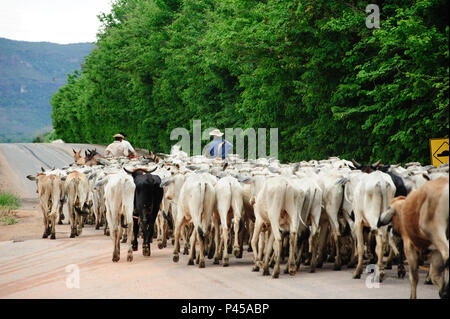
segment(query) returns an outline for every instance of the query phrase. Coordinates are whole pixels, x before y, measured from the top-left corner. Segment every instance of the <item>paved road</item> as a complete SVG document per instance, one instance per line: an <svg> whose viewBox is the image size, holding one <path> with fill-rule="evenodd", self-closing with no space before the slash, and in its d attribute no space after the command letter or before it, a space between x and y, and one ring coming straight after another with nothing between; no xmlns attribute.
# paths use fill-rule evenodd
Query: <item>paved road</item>
<svg viewBox="0 0 450 319"><path fill-rule="evenodd" d="M60 168L73 162L73 153L72 148L76 150L82 149L85 150L95 148L103 155L105 147L98 145L93 146L84 144L70 144L26 143L0 143L0 170L7 176L8 184L2 186L20 194L25 201L36 197L36 188L35 183L26 179L26 175L34 175L41 170L41 166L45 169L50 169L54 167Z"/></svg>
<svg viewBox="0 0 450 319"><path fill-rule="evenodd" d="M0 298L239 298L272 298L276 299L299 298L354 298L383 299L408 298L410 293L409 279L396 279L396 269L387 271L387 279L377 288L366 287L367 273L359 280L352 279L352 269L332 271L332 264L325 264L323 269L318 269L316 273L310 274L306 265L293 277L282 273L278 280L264 276L260 273L251 272L252 254L245 251L243 259L236 259L230 255L230 265L227 269L219 265L213 265L211 260L207 260L205 269L200 269L196 266L187 266L187 256L181 256L179 263L172 263L172 246L159 250L153 242L151 246L152 252L151 257L143 257L141 249L134 253L133 263L126 263L126 245L122 244L121 259L119 263L111 262L113 246L111 239L103 235L103 230L96 230L88 224L79 238L69 239L69 225L56 225L56 240L41 239L42 229L42 218L34 203L18 215L19 224L0 227ZM24 177L39 171L41 166L45 168L63 166L72 162L71 148L87 147L86 145L12 144L0 144L0 180L6 181L7 186L16 188L23 198L36 200L35 185ZM423 285L425 272L421 270L418 291L418 298L439 298L436 287ZM66 284L70 274L70 265L77 265L80 275L80 288L68 288Z"/></svg>

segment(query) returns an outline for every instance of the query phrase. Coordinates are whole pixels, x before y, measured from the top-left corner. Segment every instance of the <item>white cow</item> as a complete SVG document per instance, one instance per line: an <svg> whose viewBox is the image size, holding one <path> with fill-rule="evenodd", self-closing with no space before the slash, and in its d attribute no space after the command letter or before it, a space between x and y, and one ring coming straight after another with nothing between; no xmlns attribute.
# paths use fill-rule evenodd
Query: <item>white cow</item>
<svg viewBox="0 0 450 319"><path fill-rule="evenodd" d="M114 243L114 249L112 261L116 262L120 260L120 239L122 234L122 230L126 228L128 249L127 261L131 262L133 258L132 240L133 238L133 220L134 198L135 186L133 178L129 175L121 172L114 174L108 175L105 188L106 218L110 229L111 237Z"/></svg>
<svg viewBox="0 0 450 319"><path fill-rule="evenodd" d="M376 252L378 259L377 265L379 268L380 280L383 280L384 276L383 256L384 254L384 243L386 236L386 228L377 228L377 223L380 216L387 209L395 194L396 188L390 176L379 171L376 171L369 174L362 175L360 180L355 189L353 204L353 209L355 216L355 229L357 241L358 259L358 264L353 276L353 278L360 278L362 272L364 248L363 226L370 227L371 231L374 231L376 236Z"/></svg>
<svg viewBox="0 0 450 319"><path fill-rule="evenodd" d="M288 268L290 274L294 275L296 271L296 265L294 253L296 249L297 235L299 226L300 212L302 208L305 197L304 190L299 187L297 178L292 178L281 176L267 178L261 190L256 197L254 208L255 218L254 234L252 240L252 246L255 264L253 270L258 271L261 266L261 261L259 256L257 243L259 238L259 235L264 225L270 226L271 232L269 240L266 246L265 258L263 268L263 275L269 275L268 271L270 255L274 245L275 265L272 277L278 279L280 271L280 261L282 245L281 232L289 232L290 249L289 253Z"/></svg>
<svg viewBox="0 0 450 319"><path fill-rule="evenodd" d="M181 231L184 225L192 223L195 227L191 239L191 247L188 265L194 264L195 244L197 239L200 245L199 258L199 268L205 268L204 251L206 246L205 241L209 234L213 212L215 201L215 191L214 187L216 182L216 178L208 173L195 174L195 173L188 176L180 191L178 202L175 226L175 233L174 262L178 262L179 258L179 239Z"/></svg>
<svg viewBox="0 0 450 319"><path fill-rule="evenodd" d="M216 251L214 257L214 262L217 264L219 260L220 251L223 244L223 265L224 267L229 265L228 245L228 238L230 230L229 225L233 220L234 232L233 254L238 257L240 253L239 238L239 227L243 214L243 190L241 185L235 177L227 176L222 178L216 183L215 188L217 214L214 214L215 242ZM219 245L219 239L220 230L222 231L222 237ZM220 219L220 229L219 231L219 221Z"/></svg>

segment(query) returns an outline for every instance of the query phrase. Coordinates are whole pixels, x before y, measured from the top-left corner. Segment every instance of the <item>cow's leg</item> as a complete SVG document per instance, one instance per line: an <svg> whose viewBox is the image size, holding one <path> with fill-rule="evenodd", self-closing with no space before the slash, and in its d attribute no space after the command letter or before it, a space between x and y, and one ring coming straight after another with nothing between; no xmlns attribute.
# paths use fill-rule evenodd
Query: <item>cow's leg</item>
<svg viewBox="0 0 450 319"><path fill-rule="evenodd" d="M76 234L76 213L72 204L69 203L68 206L69 217L70 221L71 231L70 238L75 238Z"/></svg>
<svg viewBox="0 0 450 319"><path fill-rule="evenodd" d="M334 244L333 248L334 248L335 255L334 266L334 270L340 270L341 268L342 263L340 253L340 243L339 245L340 239L340 234L339 223L337 219L337 213L331 218L330 216L331 234Z"/></svg>
<svg viewBox="0 0 450 319"><path fill-rule="evenodd" d="M199 264L199 268L205 268L205 259L204 254L205 238L201 238L200 234L197 232L196 231L198 242L199 240L199 259L200 257Z"/></svg>
<svg viewBox="0 0 450 319"><path fill-rule="evenodd" d="M99 204L98 198L94 200L93 208L95 219L95 228L97 231L100 227L101 214ZM95 193L94 196L97 196Z"/></svg>
<svg viewBox="0 0 450 319"><path fill-rule="evenodd" d="M138 242L139 226L140 228L138 217L134 215L133 216L133 232L132 249L133 251L137 251L138 249ZM106 230L106 227L105 228Z"/></svg>
<svg viewBox="0 0 450 319"><path fill-rule="evenodd" d="M110 236L110 233L109 224L106 218L105 217L105 222L104 235L109 236Z"/></svg>
<svg viewBox="0 0 450 319"><path fill-rule="evenodd" d="M252 270L255 271L259 271L260 267L260 260L258 254L258 246L259 236L261 232L262 226L263 228L263 223L261 219L256 219L255 221L254 230L253 237L252 235L251 245L254 256L254 265Z"/></svg>
<svg viewBox="0 0 450 319"><path fill-rule="evenodd" d="M448 299L449 289L449 242L446 236L446 229L448 232L448 219L443 221L438 226L442 229L437 229L437 231L433 232L430 231L431 235L431 239L437 250L442 261L440 272L444 271L442 275L442 283L438 284L440 297L444 299ZM438 257L433 255L437 265L438 263ZM431 275L434 284L433 276L437 276L435 274ZM438 272L435 269L434 273Z"/></svg>
<svg viewBox="0 0 450 319"><path fill-rule="evenodd" d="M120 236L119 225L112 230L113 233L114 249L112 261L114 262L118 262L120 259Z"/></svg>
<svg viewBox="0 0 450 319"><path fill-rule="evenodd" d="M262 263L266 245L269 240L270 234L270 230L266 229L264 231L259 234L258 245L258 259L260 262L261 267L262 265Z"/></svg>
<svg viewBox="0 0 450 319"><path fill-rule="evenodd" d="M191 225L185 225L182 229L181 235L184 243L184 246L183 255L188 255L189 253L189 247L190 243L189 239L192 233L191 230L194 230L189 226Z"/></svg>
<svg viewBox="0 0 450 319"><path fill-rule="evenodd" d="M429 275L432 281L432 283L438 287L439 292L440 296L443 289L442 289L445 284L444 281L444 277L446 276L442 276L442 271L444 268L444 264L441 253L437 250L433 250L432 254L431 255L431 259Z"/></svg>
<svg viewBox="0 0 450 319"><path fill-rule="evenodd" d="M169 226L168 222L163 216L162 218L162 246L163 248L167 247L167 237ZM158 247L159 249L159 246Z"/></svg>
<svg viewBox="0 0 450 319"><path fill-rule="evenodd" d="M240 253L239 234L241 219L241 217L236 214L234 214L234 226L233 224L234 235L233 254L236 257L238 257Z"/></svg>
<svg viewBox="0 0 450 319"><path fill-rule="evenodd" d="M296 230L291 230L289 240L289 252L288 267L289 273L291 276L295 275L297 268L295 258L295 253L297 249L297 234Z"/></svg>
<svg viewBox="0 0 450 319"><path fill-rule="evenodd" d="M155 227L156 225L157 233L157 244L159 249L165 248L164 247L162 242L163 240L163 227L161 219L162 219L162 214L163 213L159 212L156 218Z"/></svg>
<svg viewBox="0 0 450 319"><path fill-rule="evenodd" d="M406 239L404 242L405 252L406 257L408 261L409 272L409 276L411 288L411 293L410 298L412 299L416 299L417 297L416 291L417 287L418 279L418 261L419 257L417 252L410 241Z"/></svg>
<svg viewBox="0 0 450 319"><path fill-rule="evenodd" d="M381 229L378 229L376 235L376 249L375 249L378 260L377 259L377 264L379 272L379 278L380 282L384 280L385 274L383 259L384 253L384 235L381 231Z"/></svg>
<svg viewBox="0 0 450 319"><path fill-rule="evenodd" d="M241 220L239 223L240 226L238 226L240 229L238 236L238 243L239 251L237 255L234 256L239 259L243 257L243 253L244 237L246 233L246 229L242 220L241 218Z"/></svg>
<svg viewBox="0 0 450 319"><path fill-rule="evenodd" d="M248 252L252 252L252 246L251 244L253 236L254 231L254 227L255 225L253 221L249 220L248 221L248 228L249 236L247 244L248 244Z"/></svg>
<svg viewBox="0 0 450 319"><path fill-rule="evenodd" d="M229 265L228 243L229 230L228 227L226 217L225 218L221 218L222 239L223 241L223 266L225 267Z"/></svg>
<svg viewBox="0 0 450 319"><path fill-rule="evenodd" d="M321 222L321 224L318 239L317 250L317 268L322 268L325 256L324 255L324 249L326 245L329 229L329 224L327 219ZM315 266L314 268L310 268L310 272L315 272Z"/></svg>
<svg viewBox="0 0 450 319"><path fill-rule="evenodd" d="M405 255L403 245L403 241L400 237L399 242L398 248L399 250L399 262L397 270L398 270L398 277L400 278L404 278L406 274L405 265L404 267Z"/></svg>
<svg viewBox="0 0 450 319"><path fill-rule="evenodd" d="M206 252L207 256L208 259L212 259L214 257L216 249L215 241L216 239L216 234L217 230L212 225L211 230L209 235L209 239L210 239L207 246L206 245L207 254Z"/></svg>
<svg viewBox="0 0 450 319"><path fill-rule="evenodd" d="M58 224L61 225L63 224L62 220L63 221L65 217L63 211L63 199L62 201L61 199L59 208L58 213L59 215Z"/></svg>
<svg viewBox="0 0 450 319"><path fill-rule="evenodd" d="M278 232L274 231L274 227L272 227L272 232L274 236L274 245L275 263L274 270L272 276L272 278L278 278L280 273L280 264L282 245L282 241L281 234Z"/></svg>
<svg viewBox="0 0 450 319"><path fill-rule="evenodd" d="M220 230L219 225L220 221L219 218L220 218L217 212L214 212L213 215L214 238L214 240L215 250L213 258L214 260L213 264L219 264L220 256Z"/></svg>
<svg viewBox="0 0 450 319"><path fill-rule="evenodd" d="M362 222L360 221L356 223L355 228L356 235L357 239L358 261L358 264L354 273L353 276L354 279L360 279L363 268L364 245L363 229Z"/></svg>
<svg viewBox="0 0 450 319"><path fill-rule="evenodd" d="M121 239L122 237L121 243L127 243L128 232L127 229L123 229Z"/></svg>
<svg viewBox="0 0 450 319"><path fill-rule="evenodd" d="M231 203L234 222L233 228L234 232L234 239L233 250L232 252L235 257L237 257L242 254L241 253L241 247L239 239L240 230L244 230L243 223L243 205L242 200L236 200L236 198L233 198Z"/></svg>
<svg viewBox="0 0 450 319"><path fill-rule="evenodd" d="M56 234L56 226L57 214L53 214L55 215L51 216L51 235L50 239L56 239L55 232Z"/></svg>
<svg viewBox="0 0 450 319"><path fill-rule="evenodd" d="M134 229L134 222L132 217L128 222L126 230L127 232L127 242L128 248L127 261L131 262L133 259L133 246L132 242L134 238L133 239Z"/></svg>
<svg viewBox="0 0 450 319"><path fill-rule="evenodd" d="M178 262L179 260L180 235L183 229L185 224L184 219L184 217L180 216L182 214L178 214L177 217L175 224L174 241L174 246L173 255L174 253L173 260L174 262Z"/></svg>
<svg viewBox="0 0 450 319"><path fill-rule="evenodd" d="M153 229L150 229L149 216L144 216L141 222L143 234L143 241L142 248L143 256L147 256L148 258L151 254L150 249L150 241L152 237L153 231Z"/></svg>
<svg viewBox="0 0 450 319"><path fill-rule="evenodd" d="M76 231L76 236L80 236L82 232L82 229L84 224L83 217L81 214L77 214L76 218L77 222Z"/></svg>
<svg viewBox="0 0 450 319"><path fill-rule="evenodd" d="M319 237L320 233L319 234L320 212L320 208L318 213L314 211L314 214L312 213L310 218L311 222L311 231L309 237L309 250L311 255L310 264L310 272L315 272L317 265L318 260L317 257L319 241ZM300 260L296 263L298 263L297 269L299 268L300 264ZM300 253L299 258L301 258L301 254Z"/></svg>
<svg viewBox="0 0 450 319"><path fill-rule="evenodd" d="M196 256L196 251L195 247L197 236L196 237L197 231L195 228L192 234L191 233L190 242L190 251L188 261L188 265L194 265L194 259Z"/></svg>
<svg viewBox="0 0 450 319"><path fill-rule="evenodd" d="M389 253L387 258L386 263L385 269L392 269L392 265L394 262L395 254L393 249L389 246L388 247Z"/></svg>
<svg viewBox="0 0 450 319"><path fill-rule="evenodd" d="M268 240L266 244L264 260L262 268L263 268L263 276L267 276L270 275L269 268L269 266L271 262L271 256L273 248L274 241L274 237L273 233L271 233Z"/></svg>
<svg viewBox="0 0 450 319"><path fill-rule="evenodd" d="M44 232L42 236L42 238L47 238L49 234L48 229L48 221L47 208L43 206L45 205L40 205L42 213L43 213L43 220L44 228Z"/></svg>

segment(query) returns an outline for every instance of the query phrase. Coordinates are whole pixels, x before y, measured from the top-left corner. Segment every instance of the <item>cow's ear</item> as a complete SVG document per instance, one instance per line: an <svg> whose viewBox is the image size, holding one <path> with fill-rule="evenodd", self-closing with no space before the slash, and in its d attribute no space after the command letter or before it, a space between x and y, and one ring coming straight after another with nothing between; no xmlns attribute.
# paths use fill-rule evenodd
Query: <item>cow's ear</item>
<svg viewBox="0 0 450 319"><path fill-rule="evenodd" d="M239 177L238 180L241 183L246 184L250 184L252 182L252 178L248 177Z"/></svg>
<svg viewBox="0 0 450 319"><path fill-rule="evenodd" d="M427 174L422 174L422 175L424 178L425 179L428 181L432 180L431 179Z"/></svg>
<svg viewBox="0 0 450 319"><path fill-rule="evenodd" d="M72 148L74 154L78 153Z"/></svg>
<svg viewBox="0 0 450 319"><path fill-rule="evenodd" d="M45 172L45 170L42 166L41 168L41 171L44 172Z"/></svg>
<svg viewBox="0 0 450 319"><path fill-rule="evenodd" d="M32 181L35 181L36 179L36 177L32 175L25 176L28 177L26 178Z"/></svg>
<svg viewBox="0 0 450 319"><path fill-rule="evenodd" d="M173 178L165 178L167 179L163 179L161 182L160 187L165 187L169 185L173 182Z"/></svg>

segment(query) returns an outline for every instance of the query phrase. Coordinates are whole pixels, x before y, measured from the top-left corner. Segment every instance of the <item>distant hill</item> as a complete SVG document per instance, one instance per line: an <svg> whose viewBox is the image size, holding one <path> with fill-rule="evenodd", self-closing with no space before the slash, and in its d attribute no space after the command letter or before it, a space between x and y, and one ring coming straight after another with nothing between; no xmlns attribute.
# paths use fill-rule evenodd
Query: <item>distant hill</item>
<svg viewBox="0 0 450 319"><path fill-rule="evenodd" d="M81 43L64 45L46 42L33 42L17 41L0 38L0 142L22 142L31 141L34 135L51 130L52 124L50 98L58 89L66 83L67 75L80 67L84 57L88 55L95 46L91 43Z"/></svg>

